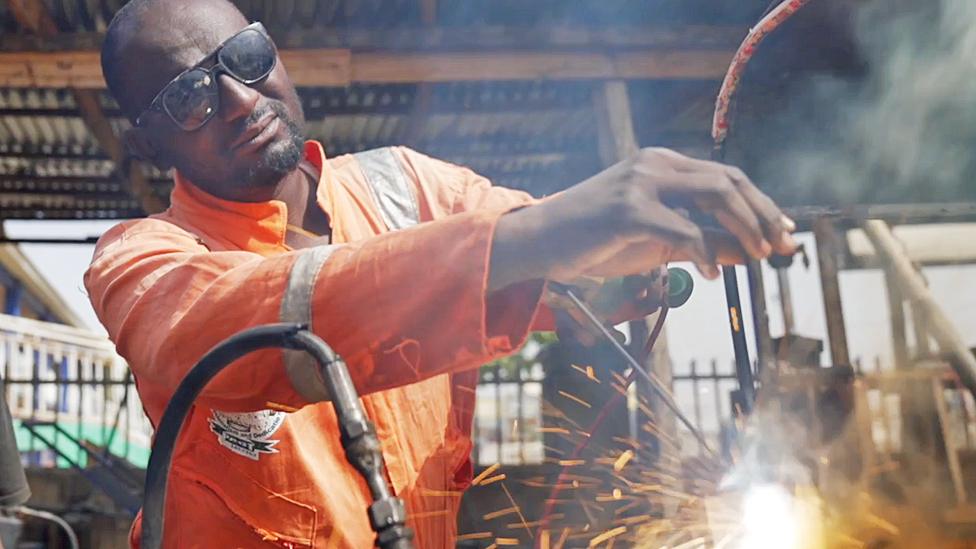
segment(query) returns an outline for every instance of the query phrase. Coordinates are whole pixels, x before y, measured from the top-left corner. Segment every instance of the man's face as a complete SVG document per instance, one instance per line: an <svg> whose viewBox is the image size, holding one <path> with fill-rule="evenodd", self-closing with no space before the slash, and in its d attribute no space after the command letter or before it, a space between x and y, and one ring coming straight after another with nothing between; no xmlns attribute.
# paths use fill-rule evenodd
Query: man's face
<svg viewBox="0 0 976 549"><path fill-rule="evenodd" d="M246 85L226 74L218 75L219 109L202 128L191 131L182 130L166 113L154 110L143 114L139 131L143 131L154 149L158 163L171 165L200 187L214 195L233 200L266 200L285 174L295 169L302 156L304 116L295 90L279 58L270 75L256 84ZM249 24L233 6L221 1L169 0L158 5L143 15L139 36L127 51L122 62L126 72L125 91L139 108L146 109L156 94L176 76L191 67L212 68L216 63L215 49Z"/></svg>

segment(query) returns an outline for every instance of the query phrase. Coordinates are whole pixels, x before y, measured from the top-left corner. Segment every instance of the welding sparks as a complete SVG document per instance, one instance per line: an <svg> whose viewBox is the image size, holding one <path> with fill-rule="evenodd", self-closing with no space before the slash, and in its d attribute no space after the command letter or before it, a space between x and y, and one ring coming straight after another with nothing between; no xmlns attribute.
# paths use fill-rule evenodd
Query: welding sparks
<svg viewBox="0 0 976 549"><path fill-rule="evenodd" d="M457 541L477 540L484 539L488 539L493 537L493 534L490 532L479 532L477 533L473 533L458 535L456 538Z"/></svg>
<svg viewBox="0 0 976 549"><path fill-rule="evenodd" d="M576 396L562 390L558 390L558 393L562 396L575 402L587 408L592 408L591 404L580 398Z"/></svg>
<svg viewBox="0 0 976 549"><path fill-rule="evenodd" d="M797 518L795 515L793 498L783 487L772 485L753 486L747 493L743 501L742 526L745 533L738 547L742 549L783 549L799 547Z"/></svg>
<svg viewBox="0 0 976 549"><path fill-rule="evenodd" d="M567 540L570 533L570 528L564 528L561 533L555 545L554 549L561 549Z"/></svg>
<svg viewBox="0 0 976 549"><path fill-rule="evenodd" d="M506 478L506 474L503 473L483 480L479 483L482 486L486 486L495 482L503 480Z"/></svg>
<svg viewBox="0 0 976 549"><path fill-rule="evenodd" d="M415 520L422 519L440 517L445 517L453 513L449 510L439 510L437 511L433 511L414 513L410 514L410 518Z"/></svg>
<svg viewBox="0 0 976 549"><path fill-rule="evenodd" d="M623 469L630 461L635 455L633 451L628 449L619 456L614 463L613 467L616 472L620 473Z"/></svg>
<svg viewBox="0 0 976 549"><path fill-rule="evenodd" d="M593 547L622 534L626 532L628 528L622 526L607 531L591 539L588 546Z"/></svg>
<svg viewBox="0 0 976 549"><path fill-rule="evenodd" d="M518 508L515 506L511 507L488 513L483 516L483 520L492 520L496 518L510 514L514 514L518 512Z"/></svg>
<svg viewBox="0 0 976 549"><path fill-rule="evenodd" d="M479 484L486 478L494 473L500 467L500 463L495 463L487 468L474 478L471 482L472 485L475 486Z"/></svg>
<svg viewBox="0 0 976 549"><path fill-rule="evenodd" d="M425 489L427 488L421 490L421 494L426 497L461 497L464 493L461 491L453 491L437 490Z"/></svg>
<svg viewBox="0 0 976 549"><path fill-rule="evenodd" d="M571 367L581 373L589 379L597 383L601 383L601 381L596 377L594 369L592 366L586 366L585 368L572 364Z"/></svg>
<svg viewBox="0 0 976 549"><path fill-rule="evenodd" d="M503 482L501 486L508 499L512 504L514 506L522 525L530 536L530 537L534 538L534 535L528 525L519 505L515 501L511 494Z"/></svg>

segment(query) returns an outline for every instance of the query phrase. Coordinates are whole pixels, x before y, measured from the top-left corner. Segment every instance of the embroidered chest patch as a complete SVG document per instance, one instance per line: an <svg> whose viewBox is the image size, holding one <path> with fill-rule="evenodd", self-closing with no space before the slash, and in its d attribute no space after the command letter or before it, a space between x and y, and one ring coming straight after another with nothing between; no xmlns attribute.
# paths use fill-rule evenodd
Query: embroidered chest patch
<svg viewBox="0 0 976 549"><path fill-rule="evenodd" d="M262 454L271 454L279 452L273 447L280 441L269 438L281 427L285 419L285 413L271 410L245 413L233 413L211 410L212 416L208 420L211 430L217 437L219 443L233 452L257 461Z"/></svg>

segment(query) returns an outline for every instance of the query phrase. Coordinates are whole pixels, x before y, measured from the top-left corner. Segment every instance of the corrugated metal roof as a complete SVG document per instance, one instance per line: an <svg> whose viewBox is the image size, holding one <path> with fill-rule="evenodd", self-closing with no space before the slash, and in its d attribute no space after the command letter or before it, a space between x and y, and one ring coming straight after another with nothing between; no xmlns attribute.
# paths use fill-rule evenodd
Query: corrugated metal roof
<svg viewBox="0 0 976 549"><path fill-rule="evenodd" d="M606 25L621 24L635 25L698 22L704 23L751 24L770 2L745 0L509 0L437 1L435 17L439 25L481 25L524 26L562 24ZM416 0L234 0L235 4L251 19L263 21L271 30L306 28L351 27L388 28L421 23L421 3ZM114 14L125 1L117 0L43 0L61 33L103 31ZM0 4L0 31L15 32L20 30L8 7Z"/></svg>
<svg viewBox="0 0 976 549"><path fill-rule="evenodd" d="M597 81L487 81L431 84L356 85L340 88L302 88L298 90L306 113L308 137L322 141L331 156L389 145L407 145L442 159L473 168L498 184L526 189L541 196L587 178L600 169L593 101ZM141 215L141 208L126 190L114 164L86 126L69 89L0 89L0 218L109 218ZM544 28L565 23L598 28L602 25L630 25L679 21L750 22L767 4L766 0L632 0L563 2L559 1L472 0L463 2L437 2L438 28L482 26ZM250 18L262 20L274 32L365 28L377 31L420 26L419 0L239 0L235 2ZM636 131L642 144L676 144L694 149L706 147L711 102L719 83L711 81L630 82ZM43 1L62 34L100 33L122 2L118 0L47 0ZM117 135L129 126L112 99L104 92L98 98ZM167 175L150 168L147 175L156 195L165 199L171 186ZM0 7L0 32L22 33L5 4Z"/></svg>
<svg viewBox="0 0 976 549"><path fill-rule="evenodd" d="M592 94L595 83L489 82L432 85L426 113L412 135L405 134L416 105L417 87L412 85L301 89L300 93L307 116L307 137L323 142L331 156L384 146L406 144L428 154L470 167L499 184L528 190L538 195L547 194L590 176L600 169ZM90 209L96 203L95 217L131 215L140 211L118 180L114 165L82 121L70 95L61 90L0 90L0 216L10 218L75 217L65 210ZM669 143L669 133L677 129L682 139L692 133L681 127L668 129L675 112L655 112L654 105L664 106L679 100L689 88L663 83L634 85L635 118L657 121L651 126L636 124L641 140L649 144ZM683 125L697 126L699 145L707 144L707 116L709 96L716 83L698 84L697 91L705 104L679 118ZM107 95L102 99L117 134L129 126ZM167 175L151 169L149 176L161 197L168 193Z"/></svg>

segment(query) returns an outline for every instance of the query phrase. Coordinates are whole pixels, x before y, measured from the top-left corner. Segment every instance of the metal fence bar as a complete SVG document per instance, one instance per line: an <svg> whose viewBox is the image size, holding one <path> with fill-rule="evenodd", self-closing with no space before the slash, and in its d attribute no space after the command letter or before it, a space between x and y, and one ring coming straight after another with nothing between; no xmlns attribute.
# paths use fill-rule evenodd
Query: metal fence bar
<svg viewBox="0 0 976 549"><path fill-rule="evenodd" d="M702 430L700 391L699 380L697 376L697 361L692 360L690 364L690 372L692 380L692 395L695 424L698 429Z"/></svg>
<svg viewBox="0 0 976 549"><path fill-rule="evenodd" d="M524 430L523 404L524 392L524 371L521 370L516 373L517 391L517 415L516 422L513 426L513 433L517 440L519 459L520 463L526 463L525 446L525 442L522 434Z"/></svg>
<svg viewBox="0 0 976 549"><path fill-rule="evenodd" d="M492 378L494 383L496 431L497 444L496 445L497 450L496 454L496 463L503 463L503 454L502 450L504 442L502 419L501 384L500 376L501 368L497 363L494 367L494 374Z"/></svg>

